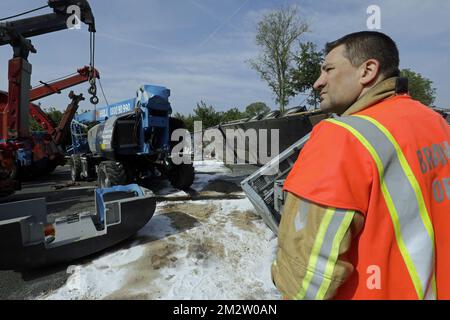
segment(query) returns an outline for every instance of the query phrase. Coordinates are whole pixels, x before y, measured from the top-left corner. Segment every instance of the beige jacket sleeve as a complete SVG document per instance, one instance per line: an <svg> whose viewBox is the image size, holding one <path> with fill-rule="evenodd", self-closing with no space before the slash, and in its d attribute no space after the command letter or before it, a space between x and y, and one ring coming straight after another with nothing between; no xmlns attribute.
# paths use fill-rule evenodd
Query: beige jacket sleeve
<svg viewBox="0 0 450 320"><path fill-rule="evenodd" d="M279 228L278 246L277 255L272 267L272 278L276 286L286 299L331 299L353 271L354 267L346 257L353 239L360 233L364 223L363 215L354 211L323 207L300 198L288 192Z"/></svg>

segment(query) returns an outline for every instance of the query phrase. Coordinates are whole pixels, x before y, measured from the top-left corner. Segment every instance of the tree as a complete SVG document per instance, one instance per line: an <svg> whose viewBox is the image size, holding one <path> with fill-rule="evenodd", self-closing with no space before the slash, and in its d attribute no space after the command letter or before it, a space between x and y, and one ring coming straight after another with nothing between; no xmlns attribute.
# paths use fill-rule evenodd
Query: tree
<svg viewBox="0 0 450 320"><path fill-rule="evenodd" d="M289 72L293 58L293 45L300 38L303 33L307 32L309 28L307 23L303 22L298 16L298 11L295 6L294 8L283 8L271 12L263 16L257 27L256 44L261 48L262 52L258 58L249 61L252 68L258 72L263 80L267 82L275 95L277 103L282 113L289 101L289 97L293 95L290 85Z"/></svg>
<svg viewBox="0 0 450 320"><path fill-rule="evenodd" d="M186 129L191 132L195 131L194 130L194 120L192 115L190 114L187 116L184 115L178 112L177 112L171 116L174 118L176 118L182 120L185 125Z"/></svg>
<svg viewBox="0 0 450 320"><path fill-rule="evenodd" d="M43 111L48 117L51 121L54 126L56 127L59 123L62 118L63 114L61 111L56 110L56 108L52 107L48 110L44 109ZM33 132L37 132L45 130L41 127L41 126L33 117L29 116L28 118L29 126L29 130ZM38 106L41 107L41 105L39 102Z"/></svg>
<svg viewBox="0 0 450 320"><path fill-rule="evenodd" d="M203 129L207 129L213 127L217 125L221 122L221 113L216 111L215 110L212 105L208 106L207 106L205 102L201 100L201 102L197 104L196 108L194 109L194 113L193 117L194 121L202 121L202 125Z"/></svg>
<svg viewBox="0 0 450 320"><path fill-rule="evenodd" d="M228 122L245 118L248 115L244 112L242 112L237 108L232 108L224 112L219 112L215 110L213 106L207 106L206 102L201 101L196 107L193 115L190 114L186 116L177 112L171 116L181 120L185 123L187 129L191 132L194 132L194 121L202 121L202 129L205 130L209 128L213 127L221 123Z"/></svg>
<svg viewBox="0 0 450 320"><path fill-rule="evenodd" d="M29 130L32 132L42 131L43 130L39 123L33 118L30 115L28 118Z"/></svg>
<svg viewBox="0 0 450 320"><path fill-rule="evenodd" d="M49 118L54 122L55 128L59 125L64 115L63 111L58 110L54 107L50 107L48 110L46 108L45 112ZM66 129L63 134L63 137L61 143L63 150L65 150L67 146L72 144L72 140L70 127L66 127Z"/></svg>
<svg viewBox="0 0 450 320"><path fill-rule="evenodd" d="M301 43L299 52L294 59L297 66L291 73L291 86L295 94L310 92L307 101L308 105L313 105L315 109L316 109L320 101L320 93L313 89L313 85L319 77L321 72L321 66L324 60L324 51L318 51L316 45L310 41L306 43Z"/></svg>
<svg viewBox="0 0 450 320"><path fill-rule="evenodd" d="M49 107L51 108L45 109L43 111L51 122L55 129L57 128L57 127L60 123L63 117L64 113L58 110L54 107ZM35 119L30 116L29 117L29 128L31 132L38 132L45 131L42 127ZM61 145L64 150L67 146L72 144L72 142L70 132L70 128L66 128L61 144Z"/></svg>
<svg viewBox="0 0 450 320"><path fill-rule="evenodd" d="M253 117L257 115L262 113L266 113L270 111L271 109L263 102L256 102L251 104L246 107L245 112L248 117Z"/></svg>
<svg viewBox="0 0 450 320"><path fill-rule="evenodd" d="M436 89L432 87L433 83L432 81L424 77L420 74L413 71L409 69L403 69L400 76L408 78L409 82L409 92L412 98L419 101L428 106L432 105L434 103L436 96Z"/></svg>
<svg viewBox="0 0 450 320"><path fill-rule="evenodd" d="M222 120L221 122L228 122L237 120L242 119L246 117L246 113L241 112L238 108L232 108L227 111L223 112L221 116Z"/></svg>
<svg viewBox="0 0 450 320"><path fill-rule="evenodd" d="M47 110L45 110L45 111L48 116L53 122L57 127L63 116L63 112L60 111L53 107L51 107Z"/></svg>
<svg viewBox="0 0 450 320"><path fill-rule="evenodd" d="M63 113L55 108L51 106L48 110L44 109L43 111L47 116L54 126L56 128L60 122L63 116ZM35 132L42 131L44 130L41 126L35 119L30 116L28 117L29 121L29 127L30 131Z"/></svg>

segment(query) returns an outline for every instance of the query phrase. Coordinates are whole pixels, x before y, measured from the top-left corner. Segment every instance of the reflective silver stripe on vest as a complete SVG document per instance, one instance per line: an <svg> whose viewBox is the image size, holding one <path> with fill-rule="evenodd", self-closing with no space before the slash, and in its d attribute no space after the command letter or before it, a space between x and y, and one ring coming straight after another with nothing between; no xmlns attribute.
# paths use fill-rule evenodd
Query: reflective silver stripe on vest
<svg viewBox="0 0 450 320"><path fill-rule="evenodd" d="M382 179L384 179L385 185L394 205L395 212L390 212L391 217L397 215L400 228L400 236L406 248L406 252L401 252L406 264L408 264L408 255L412 263L415 270L408 270L413 281L415 277L419 278L421 288L415 287L420 299L423 299L426 294L430 292L432 277L434 270L434 244L428 233L420 215L418 200L412 186L401 165L395 148L391 142L382 131L369 121L355 116L343 117L334 120L348 125L361 134L370 144L378 155L381 161L384 172Z"/></svg>
<svg viewBox="0 0 450 320"><path fill-rule="evenodd" d="M339 255L340 244L345 233L349 227L354 215L354 211L336 209L328 211L321 224L320 229L324 229L324 233L323 237L318 236L314 243L320 247L317 253L312 252L309 260L307 273L310 273L309 277L305 275L305 278L309 278L308 282L303 281L301 291L296 295L295 299L303 299L312 300L318 298L319 291L324 285L323 296L329 287L323 284L331 279L336 261ZM329 221L324 223L327 219Z"/></svg>

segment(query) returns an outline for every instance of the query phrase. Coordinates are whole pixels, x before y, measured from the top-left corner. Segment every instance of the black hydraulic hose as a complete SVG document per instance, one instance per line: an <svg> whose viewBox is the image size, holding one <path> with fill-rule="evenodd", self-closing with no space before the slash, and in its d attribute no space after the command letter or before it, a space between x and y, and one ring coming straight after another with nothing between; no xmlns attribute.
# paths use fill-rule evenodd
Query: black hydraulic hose
<svg viewBox="0 0 450 320"><path fill-rule="evenodd" d="M3 18L0 19L0 21L3 21L18 17L30 13L43 9L47 7L49 7L49 5L47 5L34 9L18 14L11 16Z"/></svg>

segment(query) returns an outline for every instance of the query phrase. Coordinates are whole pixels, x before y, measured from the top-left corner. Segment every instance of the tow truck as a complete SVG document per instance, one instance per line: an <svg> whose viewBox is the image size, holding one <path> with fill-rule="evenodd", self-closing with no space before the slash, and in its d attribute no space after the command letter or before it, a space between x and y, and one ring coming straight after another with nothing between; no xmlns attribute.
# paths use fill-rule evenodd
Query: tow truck
<svg viewBox="0 0 450 320"><path fill-rule="evenodd" d="M71 16L70 7L77 6L80 10L80 21L88 25L92 41L95 30L94 18L88 0L48 0L48 7L53 8L53 13L24 19L0 23L0 46L10 44L13 48L14 56L9 62L9 89L7 95L2 95L3 103L0 126L0 193L4 197L0 197L0 269L19 269L38 268L53 264L63 263L95 253L126 239L135 233L147 223L153 215L157 203L151 192L135 184L94 189L74 188L58 192L49 192L45 196L23 196L23 194L9 194L17 187L18 181L12 174L17 157L26 165L30 163L33 152L33 140L28 127L28 112L38 119L44 119L38 108L29 105L31 100L61 90L53 86L44 84L41 89L30 92L31 65L28 61L29 52L36 53L36 50L28 38L69 28L68 20ZM69 205L80 192L92 197L94 205L87 207L78 207ZM91 103L95 104L99 101L96 96L94 66L91 60L89 72ZM76 95L71 92L72 105L65 121L72 117L80 101L84 99L82 95ZM56 129L53 133L58 140L61 133ZM57 209L60 204L65 205L63 210Z"/></svg>

